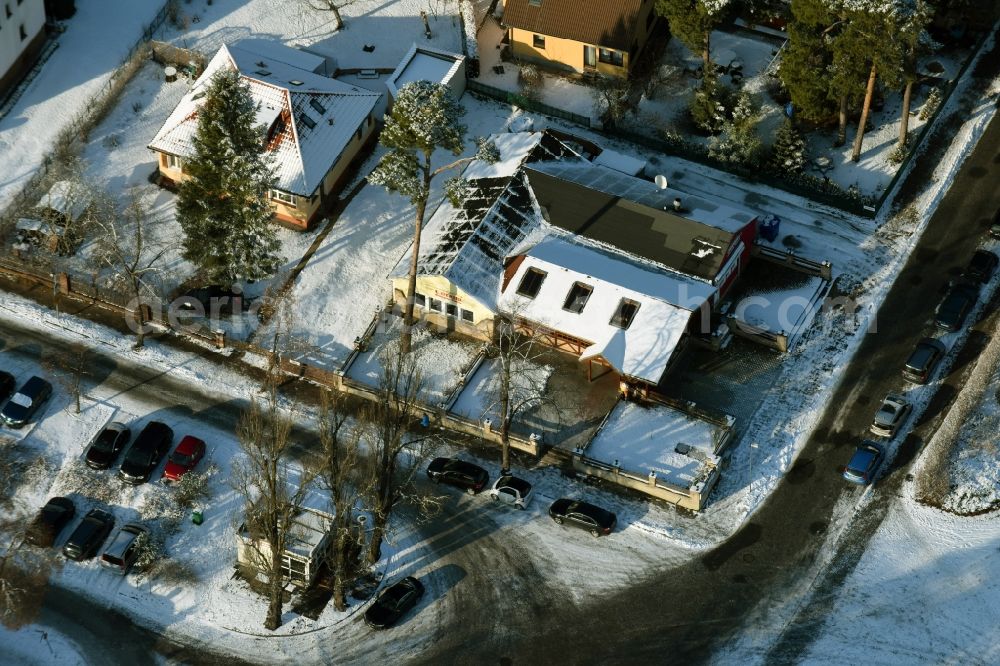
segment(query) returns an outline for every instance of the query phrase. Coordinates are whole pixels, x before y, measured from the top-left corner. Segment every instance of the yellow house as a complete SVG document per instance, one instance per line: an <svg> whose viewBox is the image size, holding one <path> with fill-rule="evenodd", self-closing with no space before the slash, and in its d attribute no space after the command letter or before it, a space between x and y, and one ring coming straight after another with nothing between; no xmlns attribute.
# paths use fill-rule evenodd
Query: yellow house
<svg viewBox="0 0 1000 666"><path fill-rule="evenodd" d="M325 65L324 59L275 42L250 39L220 48L205 70L168 118L148 147L156 154L161 182L175 184L185 179L184 163L193 153L193 139L197 129L199 109L211 78L223 68L235 69L248 84L257 107L257 121L262 130L262 139L275 167L276 178L270 197L276 219L294 228L308 229L332 204L354 158L373 137L375 126L374 111L381 94L351 86L322 75Z"/></svg>
<svg viewBox="0 0 1000 666"><path fill-rule="evenodd" d="M654 8L654 0L506 0L503 18L514 58L581 73L590 71L610 76L625 77L647 42L657 18Z"/></svg>

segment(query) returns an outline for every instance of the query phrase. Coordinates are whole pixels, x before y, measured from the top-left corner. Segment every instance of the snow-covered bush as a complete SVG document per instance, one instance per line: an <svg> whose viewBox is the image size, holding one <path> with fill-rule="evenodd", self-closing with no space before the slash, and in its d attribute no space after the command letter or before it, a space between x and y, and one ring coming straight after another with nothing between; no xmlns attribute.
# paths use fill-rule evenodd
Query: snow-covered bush
<svg viewBox="0 0 1000 666"><path fill-rule="evenodd" d="M922 121L928 120L937 110L942 100L942 94L940 88L936 87L930 91L928 98L925 102L918 115L918 118Z"/></svg>
<svg viewBox="0 0 1000 666"><path fill-rule="evenodd" d="M805 141L801 134L790 119L786 119L776 132L772 152L771 165L780 172L792 172L797 173L802 171L807 161Z"/></svg>
<svg viewBox="0 0 1000 666"><path fill-rule="evenodd" d="M692 120L699 129L713 134L720 131L726 119L726 108L718 98L718 87L713 77L706 77L692 95L689 104L689 109Z"/></svg>
<svg viewBox="0 0 1000 666"><path fill-rule="evenodd" d="M169 491L162 487L153 487L145 496L139 510L140 518L153 531L159 534L168 535L175 533L179 529L181 522L185 516L184 507L180 506Z"/></svg>
<svg viewBox="0 0 1000 666"><path fill-rule="evenodd" d="M908 154L909 150L908 142L901 144L898 143L889 154L886 158L890 164L900 164L905 160Z"/></svg>
<svg viewBox="0 0 1000 666"><path fill-rule="evenodd" d="M204 502L209 496L208 482L214 467L205 472L191 472L184 474L172 488L174 499L178 506L184 508L192 508Z"/></svg>
<svg viewBox="0 0 1000 666"><path fill-rule="evenodd" d="M53 494L65 495L74 494L82 495L101 503L108 504L118 504L124 489L122 483L112 474L92 470L81 460L77 459L64 466L57 477L53 485Z"/></svg>
<svg viewBox="0 0 1000 666"><path fill-rule="evenodd" d="M761 118L759 108L749 93L744 92L739 95L731 117L723 122L720 135L711 137L708 155L723 162L746 166L753 166L759 161L762 143L757 131L757 126Z"/></svg>

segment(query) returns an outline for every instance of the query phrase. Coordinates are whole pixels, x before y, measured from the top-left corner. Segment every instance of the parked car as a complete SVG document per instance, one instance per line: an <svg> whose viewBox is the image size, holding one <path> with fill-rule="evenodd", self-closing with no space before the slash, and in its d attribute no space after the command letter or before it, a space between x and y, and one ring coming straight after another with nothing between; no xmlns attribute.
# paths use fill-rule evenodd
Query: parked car
<svg viewBox="0 0 1000 666"><path fill-rule="evenodd" d="M488 482L488 472L481 467L472 463L452 458L438 457L431 462L427 469L427 474L430 480L436 483L444 483L465 489L468 494L476 494L484 488Z"/></svg>
<svg viewBox="0 0 1000 666"><path fill-rule="evenodd" d="M62 553L69 559L79 561L93 556L112 530L114 526L114 517L109 513L100 509L93 509L86 514L83 520L72 533L63 548Z"/></svg>
<svg viewBox="0 0 1000 666"><path fill-rule="evenodd" d="M519 509L525 509L532 497L532 487L530 483L517 477L510 475L506 475L497 479L490 492L491 498L495 501L500 501L513 505Z"/></svg>
<svg viewBox="0 0 1000 666"><path fill-rule="evenodd" d="M561 525L565 524L586 530L594 537L611 534L617 522L615 514L597 506L584 501L565 498L559 498L549 507L549 515L556 523Z"/></svg>
<svg viewBox="0 0 1000 666"><path fill-rule="evenodd" d="M424 593L424 588L420 581L412 577L406 577L383 590L364 614L364 620L367 625L375 629L383 629L391 626L397 622L402 615L416 605Z"/></svg>
<svg viewBox="0 0 1000 666"><path fill-rule="evenodd" d="M23 427L50 397L52 389L50 382L34 375L11 397L0 412L0 418L9 426L15 428Z"/></svg>
<svg viewBox="0 0 1000 666"><path fill-rule="evenodd" d="M0 402L6 400L13 392L16 386L16 381L13 375L3 371L0 371Z"/></svg>
<svg viewBox="0 0 1000 666"><path fill-rule="evenodd" d="M130 430L123 423L113 422L105 427L94 439L87 451L85 458L86 464L93 469L98 470L108 469L115 461L121 451L129 441L131 437Z"/></svg>
<svg viewBox="0 0 1000 666"><path fill-rule="evenodd" d="M206 449L205 441L190 435L185 435L174 451L170 454L162 476L163 480L172 482L180 480L182 476L193 470L204 456Z"/></svg>
<svg viewBox="0 0 1000 666"><path fill-rule="evenodd" d="M251 304L251 299L246 298L240 289L227 288L219 285L211 285L188 290L175 301L176 307L181 311L209 317L213 315L213 309L220 315L228 316L248 309Z"/></svg>
<svg viewBox="0 0 1000 666"><path fill-rule="evenodd" d="M882 437L893 438L910 413L912 408L908 401L899 396L887 395L876 414L870 428L871 432Z"/></svg>
<svg viewBox="0 0 1000 666"><path fill-rule="evenodd" d="M75 515L75 505L69 498L61 497L52 497L29 524L26 533L26 540L31 544L42 547L51 547L67 524Z"/></svg>
<svg viewBox="0 0 1000 666"><path fill-rule="evenodd" d="M1000 208L995 213L990 226L988 233L989 237L995 239L1000 240Z"/></svg>
<svg viewBox="0 0 1000 666"><path fill-rule="evenodd" d="M907 380L919 384L926 384L943 357L946 351L944 344L939 340L932 338L924 338L918 343L905 364L902 373Z"/></svg>
<svg viewBox="0 0 1000 666"><path fill-rule="evenodd" d="M980 283L988 283L997 267L1000 262L1000 258L992 252L984 250L977 250L973 255L963 274L968 280Z"/></svg>
<svg viewBox="0 0 1000 666"><path fill-rule="evenodd" d="M144 427L131 446L122 463L118 475L124 481L132 485L138 485L149 480L150 475L168 451L172 442L173 432L167 425L156 421L151 421Z"/></svg>
<svg viewBox="0 0 1000 666"><path fill-rule="evenodd" d="M101 556L100 564L114 570L122 575L127 574L133 564L138 554L138 536L148 533L145 528L138 524L130 523L123 526L110 542Z"/></svg>
<svg viewBox="0 0 1000 666"><path fill-rule="evenodd" d="M967 316L974 306L978 298L979 290L978 285L968 282L960 282L951 286L936 310L934 322L939 328L950 331L958 331L962 326Z"/></svg>
<svg viewBox="0 0 1000 666"><path fill-rule="evenodd" d="M859 445L843 471L843 478L850 482L861 485L866 485L872 482L885 456L884 450L878 443L867 440Z"/></svg>

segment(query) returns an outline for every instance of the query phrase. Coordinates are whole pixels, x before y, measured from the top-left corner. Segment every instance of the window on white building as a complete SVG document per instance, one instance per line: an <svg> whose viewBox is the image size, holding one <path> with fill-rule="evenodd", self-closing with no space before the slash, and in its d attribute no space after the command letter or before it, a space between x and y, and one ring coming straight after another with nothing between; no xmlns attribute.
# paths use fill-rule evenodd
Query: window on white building
<svg viewBox="0 0 1000 666"><path fill-rule="evenodd" d="M296 207L297 199L295 195L276 189L269 190L271 199L278 201L292 208Z"/></svg>

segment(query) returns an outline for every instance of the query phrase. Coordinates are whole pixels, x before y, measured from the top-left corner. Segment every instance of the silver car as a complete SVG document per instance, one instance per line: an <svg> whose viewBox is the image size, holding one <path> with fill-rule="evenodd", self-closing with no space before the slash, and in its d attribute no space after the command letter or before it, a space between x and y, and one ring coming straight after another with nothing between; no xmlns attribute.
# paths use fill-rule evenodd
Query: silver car
<svg viewBox="0 0 1000 666"><path fill-rule="evenodd" d="M887 395L875 416L870 431L876 435L890 439L894 437L908 417L912 409L911 405L901 397L893 395Z"/></svg>
<svg viewBox="0 0 1000 666"><path fill-rule="evenodd" d="M523 479L510 475L506 475L499 478L494 484L489 494L494 501L510 504L519 509L525 509L531 499L533 494L531 484Z"/></svg>
<svg viewBox="0 0 1000 666"><path fill-rule="evenodd" d="M127 574L138 555L138 539L140 535L147 534L147 530L139 524L130 523L123 526L111 541L100 558L101 564L123 575Z"/></svg>

